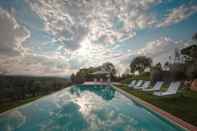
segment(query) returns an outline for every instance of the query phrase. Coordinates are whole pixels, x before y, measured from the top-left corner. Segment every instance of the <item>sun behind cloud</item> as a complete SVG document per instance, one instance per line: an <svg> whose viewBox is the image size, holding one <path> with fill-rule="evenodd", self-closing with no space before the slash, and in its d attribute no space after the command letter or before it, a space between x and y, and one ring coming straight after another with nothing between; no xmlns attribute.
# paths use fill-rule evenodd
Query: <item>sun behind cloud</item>
<svg viewBox="0 0 197 131"><path fill-rule="evenodd" d="M15 0L10 1L0 0L0 26L2 31L0 34L1 43L0 44L0 72L4 74L42 75L65 76L75 72L81 68L100 65L105 62L111 62L116 65L120 73L124 72L134 56L141 54L152 57L154 61L164 63L168 56L164 57L166 52L172 52L176 48L182 48L188 43L192 35L196 31L193 27L197 20L197 2L194 0L189 1L187 0L178 1L180 0L169 1L159 0L99 0L81 0L77 1L71 0L23 0L19 1Z"/></svg>

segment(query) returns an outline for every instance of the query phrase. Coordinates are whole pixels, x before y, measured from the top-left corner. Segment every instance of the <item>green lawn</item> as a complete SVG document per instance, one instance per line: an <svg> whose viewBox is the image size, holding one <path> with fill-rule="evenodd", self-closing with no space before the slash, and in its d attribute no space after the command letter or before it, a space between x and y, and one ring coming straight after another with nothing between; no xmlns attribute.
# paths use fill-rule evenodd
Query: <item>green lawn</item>
<svg viewBox="0 0 197 131"><path fill-rule="evenodd" d="M197 92L193 92L189 90L182 90L182 92L174 96L162 97L152 95L152 92L145 92L137 90L132 90L125 86L118 86L118 87L135 96L156 106L178 117L196 126L197 126ZM165 90L165 87L162 89Z"/></svg>

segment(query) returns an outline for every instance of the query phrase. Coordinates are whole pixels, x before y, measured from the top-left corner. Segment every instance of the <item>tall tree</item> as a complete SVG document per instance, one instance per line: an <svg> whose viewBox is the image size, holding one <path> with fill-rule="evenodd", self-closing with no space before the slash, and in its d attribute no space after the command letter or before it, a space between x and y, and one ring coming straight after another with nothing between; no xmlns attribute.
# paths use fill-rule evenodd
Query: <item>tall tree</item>
<svg viewBox="0 0 197 131"><path fill-rule="evenodd" d="M194 44L185 48L184 47L181 51L181 54L186 55L188 58L189 56L191 60L189 61L192 62L197 62L197 33L195 33L192 38L194 42Z"/></svg>
<svg viewBox="0 0 197 131"><path fill-rule="evenodd" d="M70 78L71 82L73 82L74 84L75 79L75 75L73 74L71 74Z"/></svg>
<svg viewBox="0 0 197 131"><path fill-rule="evenodd" d="M169 71L170 69L170 64L167 60L164 64L163 68L165 71Z"/></svg>
<svg viewBox="0 0 197 131"><path fill-rule="evenodd" d="M103 64L102 63L101 69L105 69L103 70L110 72L111 76L115 76L117 72L115 67L112 63L108 62L107 62Z"/></svg>
<svg viewBox="0 0 197 131"><path fill-rule="evenodd" d="M130 70L133 74L135 71L139 71L139 73L142 73L146 68L151 67L152 63L152 59L148 57L144 56L138 56L134 58L131 62L130 66Z"/></svg>
<svg viewBox="0 0 197 131"><path fill-rule="evenodd" d="M156 68L159 70L162 70L162 66L160 62L156 64L155 67Z"/></svg>

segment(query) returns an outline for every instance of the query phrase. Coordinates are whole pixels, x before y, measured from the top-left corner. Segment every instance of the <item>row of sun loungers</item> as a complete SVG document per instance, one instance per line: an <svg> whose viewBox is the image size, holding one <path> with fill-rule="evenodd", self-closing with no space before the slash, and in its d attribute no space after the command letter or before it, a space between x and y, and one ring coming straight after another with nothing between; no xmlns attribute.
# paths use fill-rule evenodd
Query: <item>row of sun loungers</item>
<svg viewBox="0 0 197 131"><path fill-rule="evenodd" d="M160 92L154 92L154 95L159 96L163 96L176 94L178 90L178 89L180 86L180 82L172 82L167 90L168 91L163 92L159 91Z"/></svg>
<svg viewBox="0 0 197 131"><path fill-rule="evenodd" d="M162 92L164 91L160 91L161 88L164 83L163 81L159 81L155 83L155 84L151 89L150 86L151 82L150 81L146 81L140 80L137 82L137 80L133 80L128 86L130 88L137 89L141 89L143 91L147 92L151 91L155 92L152 94L158 96L163 96L172 95L176 94L181 84L181 82L180 81L176 82L172 82L169 86L169 87L166 91Z"/></svg>

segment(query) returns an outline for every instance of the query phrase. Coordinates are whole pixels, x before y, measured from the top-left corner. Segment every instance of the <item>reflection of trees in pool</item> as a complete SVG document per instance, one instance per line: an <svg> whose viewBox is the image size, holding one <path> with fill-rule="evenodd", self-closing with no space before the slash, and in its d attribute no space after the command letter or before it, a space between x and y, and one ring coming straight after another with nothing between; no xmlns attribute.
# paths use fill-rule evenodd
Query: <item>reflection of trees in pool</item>
<svg viewBox="0 0 197 131"><path fill-rule="evenodd" d="M80 85L76 86L70 89L70 93L73 94L80 95L81 92L85 91L89 91L95 93L97 95L102 97L103 99L108 100L112 100L115 94L115 90L112 88L107 86L101 85Z"/></svg>

